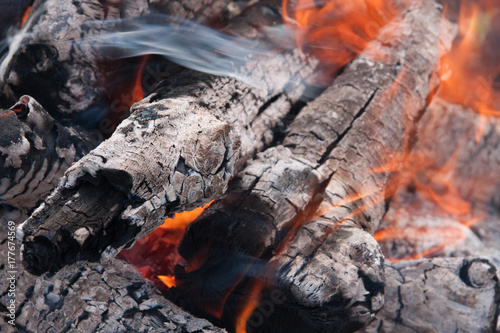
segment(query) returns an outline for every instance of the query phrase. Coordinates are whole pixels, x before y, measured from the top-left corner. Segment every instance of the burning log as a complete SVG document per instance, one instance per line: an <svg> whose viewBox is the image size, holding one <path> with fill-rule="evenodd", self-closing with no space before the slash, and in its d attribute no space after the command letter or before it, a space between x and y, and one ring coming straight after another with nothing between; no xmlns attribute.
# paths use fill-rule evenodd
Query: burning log
<svg viewBox="0 0 500 333"><path fill-rule="evenodd" d="M265 78L267 72L254 70L253 75L260 75L268 90L259 90L237 80L193 72L182 72L178 78L172 76L166 86L133 107L131 116L122 123L111 137L69 169L58 188L24 225L24 264L29 271L39 274L48 270L55 270L79 257L95 259L106 249L106 256L112 256L132 241L142 237L159 226L165 217L174 212L193 209L221 195L235 171L241 168L241 163L255 152L272 143L274 131L295 108L306 86L298 78L312 73L314 63L302 62L296 53L276 57L265 62L269 69L280 67L281 72L288 70L288 77L294 78L290 84L281 80L282 76ZM282 92L286 84L288 92Z"/></svg>
<svg viewBox="0 0 500 333"><path fill-rule="evenodd" d="M0 326L8 331L11 325L6 322L10 320L8 313L10 304L9 290L12 280L16 281L14 289L15 295L15 313L16 331L34 332L54 330L58 331L71 330L82 332L206 332L224 332L207 321L194 317L170 302L129 264L117 259L104 264L80 262L76 265L68 266L56 274L47 274L37 277L19 269L8 269L8 258L12 258L7 252L7 224L2 215L0 235L1 244L6 244L0 248L0 265L7 271L0 282L2 316L0 318ZM12 273L16 278L9 279Z"/></svg>
<svg viewBox="0 0 500 333"><path fill-rule="evenodd" d="M458 258L436 258L402 262L386 265L386 301L384 306L377 316L377 320L360 332L453 332L458 330L466 332L495 332L498 313L497 311L500 299L500 289L495 267L485 259Z"/></svg>
<svg viewBox="0 0 500 333"><path fill-rule="evenodd" d="M98 61L103 58L99 51L91 47L80 47L73 41L83 37L89 38L103 33L104 26L89 23L93 20L112 19L135 16L147 12L147 1L104 2L87 0L70 2L59 0L37 1L33 5L25 26L10 43L8 53L3 59L0 69L2 104L12 105L21 95L28 94L32 96L39 102L59 121L71 119L73 123L85 124L88 119L98 119L103 109L102 103L106 90L103 84L105 69L99 67Z"/></svg>
<svg viewBox="0 0 500 333"><path fill-rule="evenodd" d="M2 128L2 134L0 142L0 176L0 203L23 209L31 209L50 193L57 184L64 173L74 161L78 160L98 144L88 133L77 126L64 126L52 118L39 103L29 96L23 96L14 106L7 110L0 111L0 120Z"/></svg>
<svg viewBox="0 0 500 333"><path fill-rule="evenodd" d="M235 313L224 308L224 304L234 304L239 292L249 297L240 287L252 284L245 276L255 277L251 280L264 291L278 289L287 300L270 314L272 318L257 328L246 324L246 330L271 331L347 331L357 329L370 322L383 304L384 273L382 255L378 246L371 236L378 228L385 211L389 178L387 174L370 172L388 161L390 151L402 150L415 134L416 126L437 83L435 73L442 51L450 46L451 33L438 5L431 1L412 5L403 16L382 29L380 36L363 54L351 63L328 89L301 111L292 124L282 146L273 147L260 154L239 174L224 196L213 204L188 229L178 251L185 260L177 269L176 279L179 292L195 303L198 295L203 295L196 305L198 310L220 318L225 327L245 327L245 323L234 324ZM238 310L249 315L254 307Z"/></svg>

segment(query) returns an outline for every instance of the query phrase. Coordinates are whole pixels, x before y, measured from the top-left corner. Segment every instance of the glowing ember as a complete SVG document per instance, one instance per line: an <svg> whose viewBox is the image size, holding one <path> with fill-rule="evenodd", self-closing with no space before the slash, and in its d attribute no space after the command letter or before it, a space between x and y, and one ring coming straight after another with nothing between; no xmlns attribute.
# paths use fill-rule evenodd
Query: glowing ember
<svg viewBox="0 0 500 333"><path fill-rule="evenodd" d="M184 234L185 228L201 214L211 203L194 210L181 213L176 213L173 218L167 218L163 224L156 230L137 242L131 249L122 251L121 255L134 265L143 276L153 281L158 287L162 289L175 287L176 283L174 273L174 265L181 258L177 251L177 246Z"/></svg>

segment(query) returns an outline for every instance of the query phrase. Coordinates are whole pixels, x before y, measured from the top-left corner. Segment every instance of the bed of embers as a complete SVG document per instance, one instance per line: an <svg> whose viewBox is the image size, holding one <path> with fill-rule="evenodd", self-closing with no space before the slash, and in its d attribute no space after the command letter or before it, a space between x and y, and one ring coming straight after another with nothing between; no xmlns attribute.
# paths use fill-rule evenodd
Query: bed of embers
<svg viewBox="0 0 500 333"><path fill-rule="evenodd" d="M137 0L0 0L0 245L2 278L0 282L0 331L55 332L499 332L500 290L497 270L500 261L500 5L492 0L266 0Z"/></svg>

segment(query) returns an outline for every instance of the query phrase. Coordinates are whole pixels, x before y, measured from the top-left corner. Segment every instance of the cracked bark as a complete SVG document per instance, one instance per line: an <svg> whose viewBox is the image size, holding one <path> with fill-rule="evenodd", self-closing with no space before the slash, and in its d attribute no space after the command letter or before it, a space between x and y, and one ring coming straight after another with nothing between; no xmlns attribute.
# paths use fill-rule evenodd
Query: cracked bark
<svg viewBox="0 0 500 333"><path fill-rule="evenodd" d="M440 52L450 47L452 27L442 18L440 7L431 1L415 5L401 17L383 29L371 48L351 63L328 89L303 109L291 125L282 145L271 148L260 154L237 176L224 196L213 204L188 228L179 250L186 262L178 267L176 274L180 293L196 305L199 311L219 305L235 284L248 285L245 275L254 277L252 281L265 281L269 290L281 290L287 301L276 308L263 326L255 327L247 325L249 331L294 331L343 332L357 329L369 323L383 304L384 275L382 254L377 244L371 236L378 228L385 211L385 190L388 174L375 174L370 171L388 162L391 152L402 151L406 141L413 136L428 97L436 87L435 71L439 64ZM222 320L224 327L232 327L235 313L224 313ZM207 303L206 297L197 301L197 295L212 295L212 301ZM217 283L221 276L226 276L223 285ZM385 55L384 61L377 61L381 55Z"/></svg>
<svg viewBox="0 0 500 333"><path fill-rule="evenodd" d="M144 278L129 264L116 258L107 263L102 264L83 262L67 267L55 274L46 274L36 277L17 267L16 280L16 328L7 323L9 319L7 307L11 298L8 294L9 282L6 275L0 282L0 327L7 332L61 332L65 331L78 332L180 332L184 333L205 332L225 332L205 320L194 317L169 301L148 281ZM7 266L7 230L3 215L1 218L0 241L2 245L0 249L0 268L4 271L10 270Z"/></svg>
<svg viewBox="0 0 500 333"><path fill-rule="evenodd" d="M498 305L500 301L500 289L495 267L485 259L459 258L435 258L386 264L386 301L384 307L379 313L376 320L368 327L360 331L365 333L384 332L466 332L495 332L498 315Z"/></svg>
<svg viewBox="0 0 500 333"><path fill-rule="evenodd" d="M184 71L166 81L159 91L133 106L131 116L123 121L112 136L70 168L57 188L24 224L24 264L29 271L39 274L47 270L55 270L79 258L111 257L128 244L150 232L160 225L165 217L174 212L188 210L201 206L222 194L232 176L250 156L272 142L273 131L292 110L307 86L299 79L312 74L316 63L301 61L296 51L269 58L259 69L252 65L252 76L257 76L265 89L257 89L237 80L189 71ZM281 80L282 76L268 77L266 69L278 69L289 76L291 81Z"/></svg>

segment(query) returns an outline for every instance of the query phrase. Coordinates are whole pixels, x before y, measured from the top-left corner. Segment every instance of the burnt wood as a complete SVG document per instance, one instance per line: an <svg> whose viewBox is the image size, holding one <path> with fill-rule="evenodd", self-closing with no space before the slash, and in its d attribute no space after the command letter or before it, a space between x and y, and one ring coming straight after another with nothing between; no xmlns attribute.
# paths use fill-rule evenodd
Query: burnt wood
<svg viewBox="0 0 500 333"><path fill-rule="evenodd" d="M23 29L18 32L9 43L8 51L2 59L0 68L1 92L0 98L4 106L15 103L22 95L29 94L42 104L56 120L91 125L95 124L105 111L104 100L106 85L113 86L113 82L105 82L107 68L98 65L104 59L99 50L88 45L83 47L76 44L75 40L94 37L106 31L106 27L96 22L100 20L119 19L125 17L133 17L149 12L147 1L120 1L106 2L94 0L84 0L73 1L53 0L43 1L37 0L33 5L30 16Z"/></svg>
<svg viewBox="0 0 500 333"><path fill-rule="evenodd" d="M64 126L53 118L39 103L29 96L22 96L18 102L9 109L0 111L0 204L6 204L16 208L32 209L48 195L58 183L63 174L73 163L81 158L97 145L97 139L88 132L77 126Z"/></svg>
<svg viewBox="0 0 500 333"><path fill-rule="evenodd" d="M441 7L433 2L422 2L414 5L383 30L370 49L352 62L326 91L304 108L290 126L282 144L264 151L239 174L223 197L210 206L188 229L178 251L187 261L178 267L179 292L192 302L199 295L209 294L215 298L207 305L205 298L198 300L199 312L222 301L246 274L287 296L287 311L275 311L268 320L270 326L260 327L254 331L297 331L338 332L351 331L369 323L383 304L384 271L381 251L371 236L378 228L386 210L385 193L389 175L370 171L387 163L391 152L404 150L405 145L415 134L416 126L437 84L436 71L442 51L451 46L452 27L442 18ZM227 328L234 324L234 313L223 313L222 322ZM218 284L221 276L225 276L224 284ZM225 274L231 266L231 275ZM248 283L246 278L240 285ZM383 55L384 61L377 61Z"/></svg>
<svg viewBox="0 0 500 333"><path fill-rule="evenodd" d="M471 256L487 258L498 267L500 249L497 241L500 234L499 217L500 180L496 171L500 162L500 123L498 118L483 116L463 106L451 104L436 97L429 106L420 123L416 136L416 143L408 158L413 164L405 168L416 167L414 179L395 194L380 229L382 250L387 257L396 259L411 257L431 251L429 255L450 256ZM416 230L426 230L428 240L424 243L417 241L423 237L412 237L411 233L401 234L397 237L384 237L384 233L391 233L391 230L405 230L409 228ZM428 193L422 193L415 184L417 180L421 186L427 186L442 198L443 204L439 205L428 197ZM442 207L449 202L452 206L447 210ZM451 202L446 197L451 196Z"/></svg>
<svg viewBox="0 0 500 333"><path fill-rule="evenodd" d="M498 318L498 309L500 291L496 268L487 259L471 258L436 258L394 263L387 263L385 267L386 275L386 299L384 307L377 315L377 319L368 327L360 331L368 333L383 332L427 332L431 333L448 332L495 332Z"/></svg>
<svg viewBox="0 0 500 333"><path fill-rule="evenodd" d="M0 213L0 244L0 266L4 273L0 282L0 326L3 332L61 332L65 331L80 332L180 332L184 333L205 332L225 332L204 319L197 318L165 299L163 295L131 265L115 258L106 264L80 262L71 266L67 266L56 274L45 274L39 277L31 275L18 266L14 273L16 282L16 326L14 327L8 323L8 308L11 297L7 294L10 287L8 262L7 247L7 215ZM19 248L17 243L15 253L18 254ZM13 217L12 211L8 218Z"/></svg>
<svg viewBox="0 0 500 333"><path fill-rule="evenodd" d="M160 225L165 217L174 212L188 210L201 206L223 194L232 176L250 156L273 143L277 129L281 128L287 117L292 116L307 85L300 79L313 74L315 62L302 61L297 52L288 52L266 60L261 68L250 65L253 71L249 74L264 85L262 90L236 80L190 71L173 76L155 93L133 107L131 116L122 123L111 137L71 167L65 175L60 185L24 225L24 262L27 270L39 274L47 270L54 270L77 258L94 258L104 251L106 257L112 256L129 243L144 236ZM268 76L268 71L274 68L291 79L282 81L283 76ZM249 67L242 72L249 73Z"/></svg>

